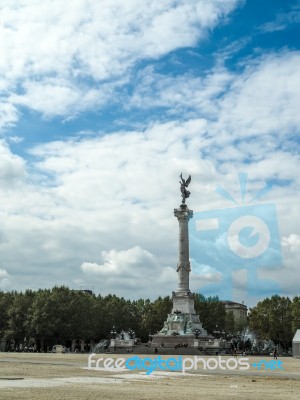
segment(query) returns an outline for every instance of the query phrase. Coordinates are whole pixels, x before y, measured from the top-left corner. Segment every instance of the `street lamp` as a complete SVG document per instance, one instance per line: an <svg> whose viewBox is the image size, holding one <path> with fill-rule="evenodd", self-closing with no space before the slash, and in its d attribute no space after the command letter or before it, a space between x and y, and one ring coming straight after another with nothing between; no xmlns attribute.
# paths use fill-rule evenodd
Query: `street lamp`
<svg viewBox="0 0 300 400"><path fill-rule="evenodd" d="M113 324L113 327L111 331L112 340L113 339L117 338L116 337L117 331L116 332L115 327Z"/></svg>
<svg viewBox="0 0 300 400"><path fill-rule="evenodd" d="M130 327L128 331L129 337L130 339L134 339L135 333Z"/></svg>
<svg viewBox="0 0 300 400"><path fill-rule="evenodd" d="M216 323L216 329L212 332L216 335L220 335L221 331L219 329L218 331L218 326Z"/></svg>

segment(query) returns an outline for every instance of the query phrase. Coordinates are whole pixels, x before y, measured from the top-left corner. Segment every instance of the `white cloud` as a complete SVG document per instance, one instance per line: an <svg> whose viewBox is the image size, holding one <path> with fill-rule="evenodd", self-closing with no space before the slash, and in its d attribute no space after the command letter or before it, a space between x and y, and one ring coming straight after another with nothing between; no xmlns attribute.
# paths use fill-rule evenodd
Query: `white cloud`
<svg viewBox="0 0 300 400"><path fill-rule="evenodd" d="M150 66L140 73L138 81L132 96L126 107L150 108L155 107L164 107L168 113L173 116L179 113L193 117L201 115L215 123L211 128L211 136L218 134L218 141L222 147L233 139L257 137L267 134L273 134L280 143L282 136L299 131L300 117L298 110L300 95L298 88L300 84L300 72L298 66L300 62L300 51L284 51L253 59L247 58L241 66L242 71L233 73L221 66L213 68L203 77L193 76L189 74L180 75L175 77L158 74ZM273 136L269 136L271 142Z"/></svg>
<svg viewBox="0 0 300 400"><path fill-rule="evenodd" d="M282 245L284 248L288 248L291 253L293 253L297 251L300 251L300 235L292 234L287 237L283 237L282 240Z"/></svg>
<svg viewBox="0 0 300 400"><path fill-rule="evenodd" d="M18 119L18 112L16 106L8 102L6 98L0 97L0 130L12 126Z"/></svg>
<svg viewBox="0 0 300 400"><path fill-rule="evenodd" d="M2 187L9 188L21 183L26 176L25 162L22 158L16 155L12 154L9 148L3 140L0 143L0 183Z"/></svg>
<svg viewBox="0 0 300 400"><path fill-rule="evenodd" d="M234 76L224 68L216 68L204 77L197 77L190 74L185 74L175 77L159 74L153 71L153 67L147 67L139 73L138 80L133 93L126 106L128 108L136 107L140 109L148 109L156 107L165 107L170 115L174 116L181 112L185 112L185 116L194 116L205 115L206 119L210 117L214 118L218 111L218 103L216 99L225 93L226 90L233 80Z"/></svg>
<svg viewBox="0 0 300 400"><path fill-rule="evenodd" d="M6 278L8 275L6 270L1 268L0 269L0 279Z"/></svg>
<svg viewBox="0 0 300 400"><path fill-rule="evenodd" d="M175 121L162 124L154 124L145 131L120 132L95 138L85 137L80 140L59 141L37 146L31 151L34 157L29 166L37 178L10 189L1 187L0 194L2 201L2 240L0 244L2 257L16 287L35 287L66 283L72 287L95 285L95 291L118 293L130 297L135 282L139 282L136 297L166 295L176 288L176 276L178 224L171 211L180 203L179 172L192 174L191 195L188 204L195 211L229 207L229 203L215 194L214 190L217 183L230 190L238 188L237 172L245 166L241 161L237 167L232 159L224 160L222 154L213 163L198 156L205 150L213 152L213 147L218 145L218 138L212 139L214 124L201 118L183 122ZM249 187L252 192L257 192L265 178L285 177L291 181L284 187L277 186L267 199L276 202L282 236L300 235L297 221L299 189L297 170L297 155L294 159L287 150L282 153L281 162L276 164L278 152L269 152L269 158L246 166L250 178ZM220 272L209 266L193 273L191 288L196 291L206 282L213 282L220 279ZM263 148L254 145L246 151L257 156L259 151L264 152ZM235 145L227 135L227 152L234 151ZM21 282L18 278L21 266L27 271ZM291 263L285 263L285 268L291 268ZM102 253L103 262L98 261ZM145 267L149 276L145 278Z"/></svg>
<svg viewBox="0 0 300 400"><path fill-rule="evenodd" d="M9 287L10 283L9 279L9 275L5 269L1 268L0 269L0 291L2 288L2 290Z"/></svg>
<svg viewBox="0 0 300 400"><path fill-rule="evenodd" d="M3 126L13 123L17 118L16 106L22 105L39 112L48 117L55 115L69 117L90 107L94 109L111 98L115 88L128 81L127 73L139 61L145 59L155 59L181 47L192 46L202 39L239 4L239 0L213 0L209 2L202 0L196 2L188 0L143 1L135 0L103 0L99 2L88 0L49 1L43 0L32 0L15 3L9 1L2 1L0 7L2 24L0 26L0 86L6 110L0 118Z"/></svg>
<svg viewBox="0 0 300 400"><path fill-rule="evenodd" d="M277 54L273 54L247 63L244 73L236 76L230 87L228 94L223 97L220 102L220 112L218 122L221 129L225 125L232 134L239 136L258 136L262 134L271 132L275 134L279 137L293 131L298 130L300 119L297 105L300 100L300 95L297 89L300 83L300 73L297 67L300 61L300 53L287 51Z"/></svg>
<svg viewBox="0 0 300 400"><path fill-rule="evenodd" d="M111 288L115 288L121 295L132 298L147 297L154 297L159 295L164 292L172 290L176 284L176 273L174 269L166 266L159 265L155 256L146 250L138 246L125 250L118 251L114 250L102 252L103 264L92 263L84 262L81 266L82 271L88 275L94 276L93 279L99 282L100 291L104 294L111 293Z"/></svg>
<svg viewBox="0 0 300 400"><path fill-rule="evenodd" d="M296 234L291 234L288 236L282 238L282 251L283 265L273 271L269 270L261 270L259 275L263 279L273 279L278 285L280 289L279 294L291 297L298 295L299 291L299 280L300 272L299 268L300 252L300 233Z"/></svg>
<svg viewBox="0 0 300 400"><path fill-rule="evenodd" d="M169 121L165 123L152 121L146 128L108 134L96 132L83 136L36 146L30 152L32 157L28 162L13 153L4 141L0 143L1 257L15 288L50 286L61 283L73 286L95 284L95 289L130 296L136 284L135 297L167 295L176 288L177 236L177 222L171 212L181 202L177 179L180 172L192 174L191 197L188 204L195 211L228 207L228 203L214 193L215 184L220 183L238 195L237 172L249 172L249 187L253 192L265 180L275 181L275 189L265 200L276 202L284 248L284 283L291 293L297 293L296 279L300 256L298 251L299 225L299 160L298 143L294 138L299 132L299 52L286 51L255 59L247 59L238 72L231 72L219 64L203 77L187 73L178 77L166 76L148 67L138 75L138 84L127 102L127 110L134 108L147 110L153 107L164 107ZM50 118L54 116L71 117L91 107L101 107L120 85L129 80L128 70L140 59L155 58L181 46L192 45L207 33L236 3L220 1L195 3L190 1L170 2L109 2L76 1L71 3L27 1L21 3L17 14L12 8L11 2L3 3L2 13L7 21L2 30L8 40L2 43L4 56L0 61L0 73L7 78L8 85L3 85L5 107L2 113L2 127L18 119L17 106L25 106ZM220 273L209 264L193 274L192 287L220 279ZM276 271L268 271L276 280L282 279Z"/></svg>
<svg viewBox="0 0 300 400"><path fill-rule="evenodd" d="M23 182L22 186L9 189L0 186L0 194L3 216L1 228L2 232L1 253L16 287L35 287L66 283L75 286L94 283L97 290L102 290L101 280L85 274L80 275L79 266L88 260L93 263L98 260L101 253L110 255L112 247L117 252L137 246L155 257L150 266L151 276L164 277L165 281L148 295L169 294L176 284L177 222L172 214L172 209L179 204L178 171L189 169L197 183L197 175L201 174L204 183L199 185L207 190L206 186L214 175L212 164L197 159L193 154L195 150L192 142L198 131L206 128L203 120L184 123L155 124L145 132L124 132L92 139L88 138L80 141L56 142L36 147L33 152L37 159L29 168L31 181ZM140 296L150 288L146 279L140 279ZM118 288L116 281L110 280L105 290L115 293ZM26 271L21 281L18 277L22 269ZM191 142L187 148L184 142L188 137ZM191 160L187 160L187 154L191 154ZM48 186L50 175L52 184ZM129 252L128 257L134 254ZM147 262L151 261L150 255Z"/></svg>
<svg viewBox="0 0 300 400"><path fill-rule="evenodd" d="M298 24L300 21L300 13L299 4L298 6L294 6L292 10L288 12L284 13L278 13L273 21L270 21L265 23L259 27L258 28L259 31L263 33L267 33L271 32L284 30L288 28L290 25L294 24Z"/></svg>

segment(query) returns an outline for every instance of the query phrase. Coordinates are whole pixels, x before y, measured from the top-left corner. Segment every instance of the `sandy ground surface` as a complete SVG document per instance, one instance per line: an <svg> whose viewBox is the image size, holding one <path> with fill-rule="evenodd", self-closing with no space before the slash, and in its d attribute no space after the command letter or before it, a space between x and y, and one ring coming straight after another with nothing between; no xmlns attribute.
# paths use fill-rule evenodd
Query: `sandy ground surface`
<svg viewBox="0 0 300 400"><path fill-rule="evenodd" d="M260 371L253 367L246 371L232 370L204 370L201 363L196 370L191 370L186 373L157 371L149 375L142 371L131 371L121 372L102 370L88 370L88 355L78 354L30 354L0 353L0 400L11 399L18 400L22 399L35 400L72 399L99 400L113 399L136 400L160 399L167 400L197 399L232 400L272 399L293 400L300 400L300 359L282 358L284 370L266 370L263 365ZM269 361L273 359L264 357L250 357L250 364L259 362L263 358ZM116 359L118 355L104 355ZM123 359L134 355L122 355ZM140 354L141 358L148 357Z"/></svg>

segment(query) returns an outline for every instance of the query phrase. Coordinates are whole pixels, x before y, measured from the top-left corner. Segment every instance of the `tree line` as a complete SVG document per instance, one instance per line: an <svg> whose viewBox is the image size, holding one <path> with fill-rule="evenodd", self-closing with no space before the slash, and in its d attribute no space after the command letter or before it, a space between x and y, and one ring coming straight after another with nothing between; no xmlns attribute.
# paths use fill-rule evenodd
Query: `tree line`
<svg viewBox="0 0 300 400"><path fill-rule="evenodd" d="M31 339L40 344L47 340L54 344L61 343L71 340L78 339L97 342L104 338L109 338L113 327L118 332L131 329L142 342L148 341L149 335L157 333L162 327L172 308L172 300L169 296L151 301L147 299L130 300L110 294L105 296L91 294L62 286L49 289L41 289L36 291L28 290L24 292L0 292L0 341L8 344L13 343L17 345ZM293 334L300 323L300 298L296 296L293 300L278 296L274 296L259 303L250 311L248 319L249 327L263 339L267 338L280 343L285 347L291 342ZM235 321L232 313L226 313L224 304L216 297L210 297L206 298L200 294L194 294L196 312L199 313L202 324L209 334L213 334L217 330L227 334L236 335L244 328L239 321Z"/></svg>
<svg viewBox="0 0 300 400"><path fill-rule="evenodd" d="M257 304L254 308L250 309L248 317L249 325L249 329L255 332L258 338L267 340L271 339L275 343L281 345L283 349L288 349L291 345L293 337L297 329L300 329L300 299L299 295L291 299L288 297L282 297L278 295L275 295L270 298L267 298Z"/></svg>
<svg viewBox="0 0 300 400"><path fill-rule="evenodd" d="M83 291L73 290L63 286L50 289L41 289L37 291L27 290L23 292L0 292L0 340L17 345L24 342L24 338L33 338L38 343L50 338L52 342L57 343L72 339L80 339L97 341L109 337L113 328L118 332L131 329L135 332L135 336L146 342L150 335L156 333L162 328L168 314L172 308L172 299L168 296L163 298L159 297L152 302L148 299L128 300L112 294L105 296L90 294ZM195 308L201 316L201 321L209 333L213 333L216 326L223 331L228 324L227 329L233 329L233 321L231 317L226 316L224 305L215 298L206 298L195 294Z"/></svg>

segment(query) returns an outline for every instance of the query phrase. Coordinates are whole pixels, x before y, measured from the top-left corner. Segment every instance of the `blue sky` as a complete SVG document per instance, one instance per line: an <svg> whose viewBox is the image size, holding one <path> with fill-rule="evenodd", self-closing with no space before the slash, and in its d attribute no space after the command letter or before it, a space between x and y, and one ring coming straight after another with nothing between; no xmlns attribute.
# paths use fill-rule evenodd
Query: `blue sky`
<svg viewBox="0 0 300 400"><path fill-rule="evenodd" d="M128 297L167 295L176 288L177 222L171 212L180 202L178 176L181 172L192 175L190 206L194 211L208 211L231 206L214 191L219 184L237 196L239 190L238 173L249 173L249 196L268 181L274 185L264 201L276 204L283 259L282 268L259 270L260 278L280 282L280 294L292 296L298 293L297 281L300 252L299 209L299 166L300 86L300 1L260 0L218 0L150 0L62 1L26 0L13 2L2 0L0 7L0 196L2 223L0 227L0 287L4 290L47 287L62 283L74 288L90 287L103 294L111 292ZM217 284L226 274L226 264L222 268L199 261L191 279L191 290L200 291L202 286ZM234 299L251 302L265 296L264 287L255 293L255 300L247 298L247 281L238 274L234 280Z"/></svg>

